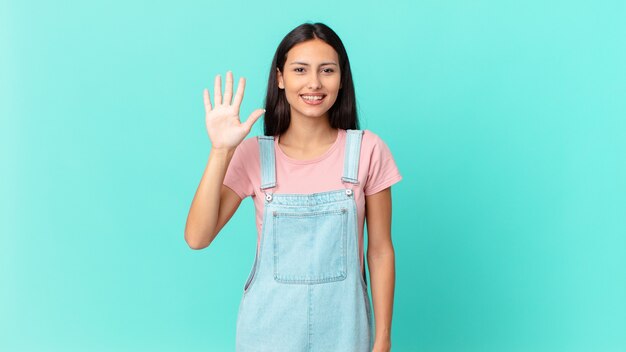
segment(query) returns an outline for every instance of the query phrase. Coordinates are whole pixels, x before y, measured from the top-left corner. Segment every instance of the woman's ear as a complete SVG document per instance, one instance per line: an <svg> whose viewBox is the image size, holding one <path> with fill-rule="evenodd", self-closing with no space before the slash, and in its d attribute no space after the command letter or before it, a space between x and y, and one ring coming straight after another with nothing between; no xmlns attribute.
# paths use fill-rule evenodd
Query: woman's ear
<svg viewBox="0 0 626 352"><path fill-rule="evenodd" d="M282 73L281 73L279 68L277 68L277 80L278 86L280 89L284 89L284 83Z"/></svg>

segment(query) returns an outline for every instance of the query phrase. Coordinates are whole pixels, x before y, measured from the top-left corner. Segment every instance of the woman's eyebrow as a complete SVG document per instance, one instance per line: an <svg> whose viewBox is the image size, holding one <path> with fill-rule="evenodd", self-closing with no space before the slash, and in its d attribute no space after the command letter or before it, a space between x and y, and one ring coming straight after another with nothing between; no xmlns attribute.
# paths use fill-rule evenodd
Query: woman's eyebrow
<svg viewBox="0 0 626 352"><path fill-rule="evenodd" d="M327 65L333 65L338 66L337 63L333 62L324 62L320 64L320 66ZM309 64L304 62L299 62L295 61L297 62L291 62L290 65L294 65L297 64L302 65L309 66Z"/></svg>

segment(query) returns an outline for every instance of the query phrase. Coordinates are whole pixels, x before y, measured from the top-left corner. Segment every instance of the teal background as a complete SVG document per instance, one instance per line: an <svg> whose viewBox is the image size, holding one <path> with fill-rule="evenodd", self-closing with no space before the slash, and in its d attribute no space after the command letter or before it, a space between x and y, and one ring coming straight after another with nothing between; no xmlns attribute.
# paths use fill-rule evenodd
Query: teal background
<svg viewBox="0 0 626 352"><path fill-rule="evenodd" d="M229 70L248 79L241 117L262 106L272 54L284 35L303 21L321 21L332 27L345 42L353 70L362 128L373 130L389 145L404 179L393 188L393 238L396 251L396 288L392 339L393 351L547 351L626 352L626 4L622 1L396 1L288 2L118 1L60 2L0 0L0 351L234 351L235 321L242 288L253 263L256 240L253 203L249 197L209 248L192 251L182 238L186 217L208 157L210 144L205 130L202 88L212 89L213 77ZM258 121L250 135L262 134L262 121Z"/></svg>

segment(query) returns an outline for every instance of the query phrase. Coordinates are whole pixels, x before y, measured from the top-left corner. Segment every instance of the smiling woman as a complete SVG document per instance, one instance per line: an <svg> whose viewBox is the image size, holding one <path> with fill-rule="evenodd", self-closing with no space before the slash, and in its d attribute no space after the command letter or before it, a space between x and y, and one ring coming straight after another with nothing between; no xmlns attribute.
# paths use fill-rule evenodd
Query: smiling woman
<svg viewBox="0 0 626 352"><path fill-rule="evenodd" d="M267 86L265 121L264 128L265 135L280 136L289 130L291 118L318 117L328 121L330 128L359 129L356 107L355 93L348 56L341 40L334 31L322 23L301 25L287 34L280 43L273 58ZM311 110L303 95L323 97L320 103Z"/></svg>
<svg viewBox="0 0 626 352"><path fill-rule="evenodd" d="M341 72L338 66L338 54L330 45L319 39L315 39L297 44L288 52L284 74L277 68L278 87L283 90L291 109L291 119L299 119L310 117L328 120L328 112L336 101L341 84L340 85ZM315 109L308 107L315 105Z"/></svg>
<svg viewBox="0 0 626 352"><path fill-rule="evenodd" d="M265 133L261 136L245 139L253 124L264 113L263 109L255 110L243 124L238 116L246 81L241 77L233 100L233 72L227 72L225 93L222 98L220 75L216 76L214 107L205 89L206 125L212 147L206 169L191 206L185 231L185 239L192 249L206 248L232 216L244 198L251 196L255 204L257 224L257 248L254 264L244 285L237 320L236 351L356 351L360 352L389 351L395 272L394 250L391 241L391 186L402 179L389 149L383 141L371 131L359 129L353 83L347 53L337 34L323 23L299 25L282 40L275 53L269 76L265 108ZM363 232L366 215L369 235L367 254L372 279L373 311L370 302L364 264Z"/></svg>

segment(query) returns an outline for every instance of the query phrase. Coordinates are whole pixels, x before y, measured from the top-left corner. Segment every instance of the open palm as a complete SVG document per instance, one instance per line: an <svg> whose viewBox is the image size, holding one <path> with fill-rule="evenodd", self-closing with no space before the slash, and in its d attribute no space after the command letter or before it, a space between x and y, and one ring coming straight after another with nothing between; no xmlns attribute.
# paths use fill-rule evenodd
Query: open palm
<svg viewBox="0 0 626 352"><path fill-rule="evenodd" d="M216 74L214 86L214 106L211 105L208 89L204 88L205 120L207 130L213 149L233 149L237 147L250 131L252 126L265 111L264 109L258 109L252 112L246 121L242 123L239 116L240 106L244 95L245 83L245 78L240 78L234 99L231 103L233 96L233 75L231 71L228 71L226 77L225 93L222 98L221 85L221 76Z"/></svg>

